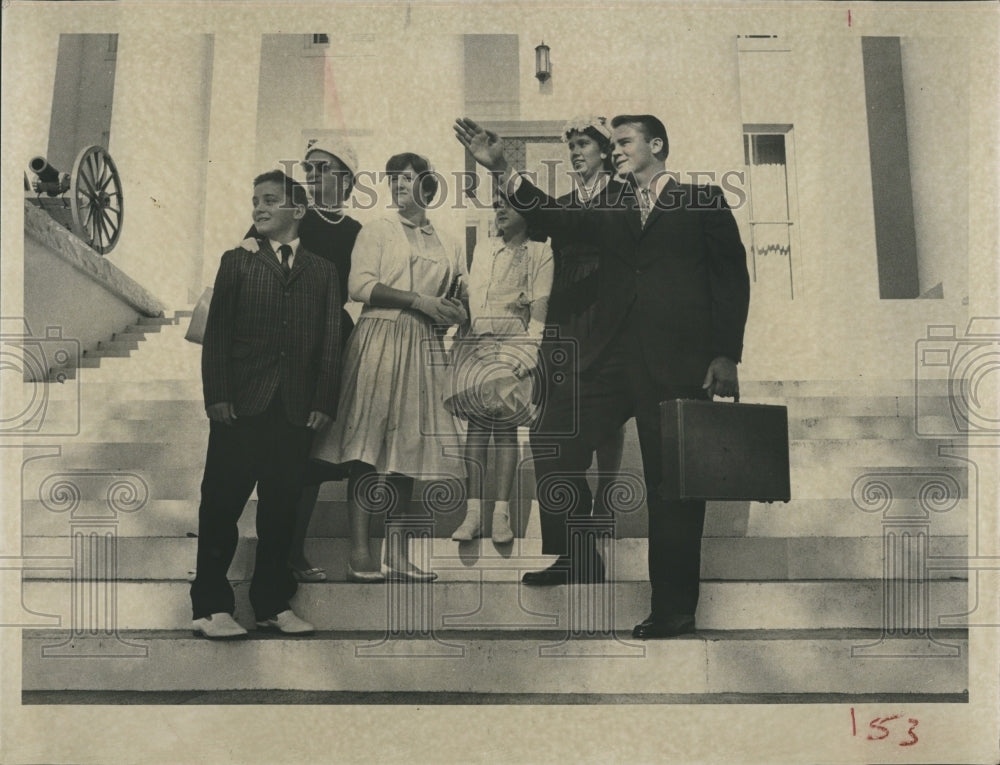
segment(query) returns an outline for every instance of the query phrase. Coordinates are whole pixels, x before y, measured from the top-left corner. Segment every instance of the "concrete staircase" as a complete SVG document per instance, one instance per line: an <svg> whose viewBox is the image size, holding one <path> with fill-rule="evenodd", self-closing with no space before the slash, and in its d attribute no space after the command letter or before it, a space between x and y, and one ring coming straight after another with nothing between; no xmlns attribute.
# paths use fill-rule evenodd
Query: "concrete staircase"
<svg viewBox="0 0 1000 765"><path fill-rule="evenodd" d="M79 358L72 359L66 364L55 364L48 369L48 380L53 383L64 383L68 380L75 380L78 376L78 368L95 369L100 367L103 359L112 358L129 358L133 351L137 351L149 333L159 333L162 327L175 324L179 319L189 314L189 311L181 311L173 318L136 316L135 322L124 327L121 331L112 333L109 339L98 341L96 347L79 353Z"/></svg>
<svg viewBox="0 0 1000 765"><path fill-rule="evenodd" d="M127 357L107 356L72 384L49 386L48 425L69 434L28 458L22 469L22 570L23 686L26 702L53 692L257 691L265 689L369 695L389 692L487 703L524 695L562 702L624 698L672 701L825 700L846 694L960 701L969 689L965 615L969 598L965 567L970 499L968 471L948 450L959 439L916 437L915 416L945 435L951 422L946 383L922 387L919 400L912 381L744 382L743 400L789 406L793 500L790 504L711 503L707 517L697 635L671 641L633 642L629 630L648 613L644 506L622 513L604 552L613 581L603 586L527 588L518 583L522 572L548 565L541 553L528 452L517 476L523 499L514 510L518 539L500 550L487 539L459 546L448 538L461 519L461 507L438 513L414 542L414 558L441 575L433 585L359 585L344 582L347 525L343 483L325 484L311 530L309 559L328 570L329 582L301 586L294 607L318 626L315 637L295 640L260 636L223 646L191 637L187 573L195 561L198 497L208 429L200 398L200 348L183 341L187 321L165 322ZM237 588L237 619L251 627L247 579L255 545L252 500L241 522L241 542L230 575ZM637 438L629 428L623 470L640 476Z"/></svg>

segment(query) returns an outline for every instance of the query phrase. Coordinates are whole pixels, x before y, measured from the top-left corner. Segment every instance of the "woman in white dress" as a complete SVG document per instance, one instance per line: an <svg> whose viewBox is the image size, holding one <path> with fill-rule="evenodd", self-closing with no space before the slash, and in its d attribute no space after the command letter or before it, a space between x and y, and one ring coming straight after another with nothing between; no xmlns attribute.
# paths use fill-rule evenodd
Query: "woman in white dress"
<svg viewBox="0 0 1000 765"><path fill-rule="evenodd" d="M350 581L375 582L390 578L431 582L437 574L420 570L410 560L403 535L389 523L384 566L373 561L368 549L372 513L386 511L392 519L408 506L415 479L435 481L461 480L466 475L461 459L454 456L461 441L454 418L442 404L449 382L449 367L445 365L440 331L434 329L464 322L468 318L461 301L448 296L454 282L466 272L464 249L438 233L426 217L426 207L437 192L437 182L426 158L408 152L391 157L386 166L392 203L397 214L366 225L360 232L353 253L348 289L351 298L365 304L346 348L337 418L315 446L312 457L334 463L352 463L348 487L351 545L347 576Z"/></svg>
<svg viewBox="0 0 1000 765"><path fill-rule="evenodd" d="M532 371L537 365L538 350L544 334L547 306L553 278L553 252L545 240L530 235L525 219L500 196L495 200L497 237L488 240L475 248L469 281L470 331L459 343L454 370L454 391L444 405L468 423L465 455L468 472L468 504L465 518L451 539L467 542L483 534L484 475L491 436L495 447L495 499L490 534L496 544L510 543L515 537L510 525L509 501L518 458L518 427L533 424L537 408Z"/></svg>

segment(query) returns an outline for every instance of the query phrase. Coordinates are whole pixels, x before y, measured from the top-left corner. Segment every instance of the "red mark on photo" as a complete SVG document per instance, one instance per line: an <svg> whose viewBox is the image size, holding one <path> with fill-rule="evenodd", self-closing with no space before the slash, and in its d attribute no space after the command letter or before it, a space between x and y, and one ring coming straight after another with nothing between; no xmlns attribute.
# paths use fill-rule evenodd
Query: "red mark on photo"
<svg viewBox="0 0 1000 765"><path fill-rule="evenodd" d="M900 742L899 746L910 746L916 744L919 740L914 731L915 728L918 724L918 720L912 718L908 718L908 722L910 725L906 733L910 736L910 739L906 741Z"/></svg>
<svg viewBox="0 0 1000 765"><path fill-rule="evenodd" d="M899 740L895 735L891 740L889 738L892 733L891 728L895 727L898 735L903 733L899 729L899 725L893 726L889 724L903 718L903 713L877 717L871 720L868 725L869 731L866 737L867 741L884 741L888 739L891 744L895 742L899 746L911 746L918 743L919 739L914 730L920 722L915 718L906 718L907 728L905 732L906 740ZM853 737L858 736L855 708L850 708L852 732Z"/></svg>
<svg viewBox="0 0 1000 765"><path fill-rule="evenodd" d="M873 735L869 733L867 738L872 741L883 740L889 736L889 729L882 724L899 718L902 715L894 715L887 717L876 717L869 723L869 727L873 730L881 731L880 735Z"/></svg>
<svg viewBox="0 0 1000 765"><path fill-rule="evenodd" d="M847 12L847 20L849 29L852 25L851 10L850 12L850 8Z"/></svg>

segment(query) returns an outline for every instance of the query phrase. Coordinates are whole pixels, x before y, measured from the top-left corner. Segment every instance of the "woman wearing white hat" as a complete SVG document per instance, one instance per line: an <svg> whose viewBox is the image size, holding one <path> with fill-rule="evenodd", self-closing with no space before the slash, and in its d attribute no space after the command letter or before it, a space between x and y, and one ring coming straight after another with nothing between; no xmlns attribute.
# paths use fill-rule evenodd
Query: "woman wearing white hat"
<svg viewBox="0 0 1000 765"><path fill-rule="evenodd" d="M593 330L596 316L599 252L594 248L571 244L554 237L552 243L554 258L554 274L546 322L558 327L560 340L570 338L582 343ZM614 178L611 156L611 127L604 116L581 116L571 120L563 127L562 140L567 144L575 183L573 191L557 200L561 205L576 207L594 205L604 194L616 199L622 186ZM594 512L605 513L604 501L607 491L621 467L624 433L623 428L596 449L598 474ZM553 568L537 572L527 572L523 578L524 584L543 585L565 581L560 568L566 561L557 561ZM541 443L550 427L544 416L549 407L542 407L543 415L530 435L533 445ZM603 567L598 551L594 549L582 552L591 557L594 569Z"/></svg>

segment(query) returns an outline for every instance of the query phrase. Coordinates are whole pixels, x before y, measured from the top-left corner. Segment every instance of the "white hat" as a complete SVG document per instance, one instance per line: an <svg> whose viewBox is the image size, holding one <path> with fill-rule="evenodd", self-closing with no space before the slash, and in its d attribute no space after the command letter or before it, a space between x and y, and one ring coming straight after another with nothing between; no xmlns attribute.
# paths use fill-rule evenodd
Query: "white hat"
<svg viewBox="0 0 1000 765"><path fill-rule="evenodd" d="M356 154L353 148L345 138L338 136L326 136L310 139L307 143L303 157L307 159L312 151L323 151L335 157L343 164L350 173L353 179L358 171L358 162Z"/></svg>
<svg viewBox="0 0 1000 765"><path fill-rule="evenodd" d="M606 117L601 116L576 116L565 124L562 130L562 142L568 142L570 134L574 132L582 132L588 128L591 128L609 140L611 136L611 130L608 126Z"/></svg>

